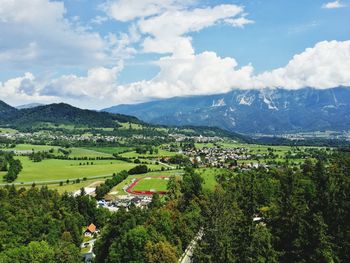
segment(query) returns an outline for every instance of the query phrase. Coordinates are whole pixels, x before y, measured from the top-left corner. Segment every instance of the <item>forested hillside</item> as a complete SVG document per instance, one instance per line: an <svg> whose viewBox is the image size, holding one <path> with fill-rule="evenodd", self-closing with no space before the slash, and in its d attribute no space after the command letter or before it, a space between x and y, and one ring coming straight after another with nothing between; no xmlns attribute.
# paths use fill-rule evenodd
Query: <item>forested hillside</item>
<svg viewBox="0 0 350 263"><path fill-rule="evenodd" d="M113 128L119 126L118 123L124 123L128 122L135 123L143 123L135 117L119 114L112 114L104 112L100 112L80 109L64 103L47 105L30 108L20 109L20 110L13 108L2 102L1 101L0 110L0 124L7 125L18 128L34 127L43 123L71 125L93 127L109 127Z"/></svg>
<svg viewBox="0 0 350 263"><path fill-rule="evenodd" d="M39 188L33 187L27 190L23 188L18 190L13 186L9 186L4 188L0 188L0 262L4 263L25 262L52 262L72 263L81 262L80 247L82 240L82 228L94 221L99 227L103 226L106 216L106 211L96 208L96 202L88 196L79 196L76 198L65 194L61 196L55 191L50 190L46 187Z"/></svg>
<svg viewBox="0 0 350 263"><path fill-rule="evenodd" d="M350 262L350 227L348 223L350 218L350 157L349 153L337 152L329 155L322 151L315 153L315 159L308 159L299 167L292 168L287 162L284 167L267 170L262 169L236 174L224 173L218 176L219 186L212 192L203 190L201 177L192 170L188 168L181 182L172 177L168 184L169 200L165 205L155 196L150 210L144 210L134 207L128 212L121 210L112 216L95 250L98 262L176 262L189 243L203 229L203 237L198 243L194 252L194 262L330 262Z"/></svg>

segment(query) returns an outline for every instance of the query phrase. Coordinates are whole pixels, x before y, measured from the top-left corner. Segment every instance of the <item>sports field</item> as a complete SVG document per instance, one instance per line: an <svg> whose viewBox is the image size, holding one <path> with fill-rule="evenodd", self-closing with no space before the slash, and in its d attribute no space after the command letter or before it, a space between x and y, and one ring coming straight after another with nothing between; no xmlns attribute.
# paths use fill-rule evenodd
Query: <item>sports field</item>
<svg viewBox="0 0 350 263"><path fill-rule="evenodd" d="M133 190L138 191L149 191L153 190L158 192L161 191L166 191L167 189L167 182L169 181L163 178L158 178L146 177L142 179L133 187Z"/></svg>
<svg viewBox="0 0 350 263"><path fill-rule="evenodd" d="M130 184L126 190L126 192L131 193L129 194L144 195L151 195L155 193L164 194L166 193L167 187L168 177L162 176L158 176L160 177L142 177L135 180Z"/></svg>

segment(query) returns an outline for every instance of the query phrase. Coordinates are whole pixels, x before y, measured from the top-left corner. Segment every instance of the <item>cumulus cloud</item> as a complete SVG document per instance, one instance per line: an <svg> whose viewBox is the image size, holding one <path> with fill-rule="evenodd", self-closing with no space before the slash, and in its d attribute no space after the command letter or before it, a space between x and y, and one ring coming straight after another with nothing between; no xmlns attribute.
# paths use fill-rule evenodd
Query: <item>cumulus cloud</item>
<svg viewBox="0 0 350 263"><path fill-rule="evenodd" d="M297 89L305 87L310 87L322 89L340 86L350 86L350 41L323 41L293 57L285 67L255 75L253 65L248 65L240 67L235 59L228 57L223 58L218 56L213 52L205 52L198 54L191 54L181 57L174 55L163 57L157 63L161 69L158 75L152 79L137 82L126 85L117 85L117 76L122 69L122 65L110 68L101 67L90 69L85 76L66 75L46 82L37 80L31 73L27 73L22 77L12 79L0 84L0 100L9 97L24 101L50 101L69 100L76 105L92 108L97 105L103 107L107 104L134 103L157 98L167 98L177 96L212 94L227 92L233 89L255 89L280 87L290 89Z"/></svg>
<svg viewBox="0 0 350 263"><path fill-rule="evenodd" d="M22 69L27 70L28 66L35 67L76 66L89 67L96 65L102 65L115 62L110 52L113 48L108 41L97 33L89 31L86 27L81 26L77 17L69 19L65 18L66 10L63 2L44 0L33 0L29 1L19 0L14 1L4 0L0 0L0 31L1 35L0 52L0 61L1 65L10 68Z"/></svg>
<svg viewBox="0 0 350 263"><path fill-rule="evenodd" d="M306 87L329 88L341 85L350 87L350 41L323 41L293 57L286 66L256 75L252 65L239 65L235 58L218 56L215 52L196 53L192 43L191 33L218 24L223 24L235 27L243 27L255 22L248 19L243 7L231 4L194 7L195 0L111 0L102 6L109 18L130 23L128 33L108 34L103 38L98 34L78 25L79 19L67 20L63 3L46 0L32 0L30 5L25 5L24 1L16 1L0 0L0 30L1 34L0 53L0 62L2 66L11 66L41 65L47 67L61 65L80 65L87 70L85 75L66 74L52 79L45 79L28 72L19 77L0 83L0 99L16 104L38 101L45 102L66 101L86 108L104 107L108 104L131 103L145 101L156 98L166 98L177 96L211 94L227 92L233 89L270 88L277 87L296 89ZM161 58L153 63L159 67L159 73L152 79L122 85L118 84L118 75L123 69L123 61L139 52L163 54ZM103 15L89 22L97 24L102 23L107 19Z"/></svg>
<svg viewBox="0 0 350 263"><path fill-rule="evenodd" d="M195 53L192 44L192 40L188 33L196 32L219 23L223 23L235 27L241 27L254 22L246 18L243 7L231 4L225 4L208 7L193 8L193 4L197 1L189 0L185 1L173 0L147 0L143 1L131 0L108 1L104 6L104 9L109 16L114 19L122 22L131 21L135 21L135 24L142 37L140 38L144 53L176 53L179 55Z"/></svg>
<svg viewBox="0 0 350 263"><path fill-rule="evenodd" d="M124 22L130 21L139 18L143 18L148 17L153 15L157 15L165 11L170 10L177 10L189 6L196 1L192 0L138 0L110 0L101 6L104 11L111 17L116 20Z"/></svg>
<svg viewBox="0 0 350 263"><path fill-rule="evenodd" d="M323 41L318 43L312 48L308 48L300 54L294 56L285 67L276 69L270 72L266 72L254 78L254 85L258 87L281 87L291 89L296 89L304 87L325 88L329 88L339 86L350 86L350 41Z"/></svg>
<svg viewBox="0 0 350 263"><path fill-rule="evenodd" d="M55 98L41 94L41 88L40 81L38 81L32 73L28 72L23 75L23 76L7 80L4 83L0 82L0 99L7 100L5 101L14 105L18 105L23 103L27 103L35 101L50 102L54 100Z"/></svg>
<svg viewBox="0 0 350 263"><path fill-rule="evenodd" d="M346 6L346 5L340 2L340 0L336 0L336 1L326 3L322 5L322 8L327 9L333 9L342 8Z"/></svg>
<svg viewBox="0 0 350 263"><path fill-rule="evenodd" d="M239 68L238 69L236 60L232 58L223 58L219 57L213 52L204 52L197 55L190 55L184 58L178 58L173 56L162 58L158 63L161 69L158 75L153 79L149 81L142 81L133 83L129 85L119 86L114 95L114 101L121 103L127 100L133 102L142 101L154 98L166 98L176 96L196 95L207 94L212 94L230 91L234 87L246 87L246 89L254 69L249 65Z"/></svg>

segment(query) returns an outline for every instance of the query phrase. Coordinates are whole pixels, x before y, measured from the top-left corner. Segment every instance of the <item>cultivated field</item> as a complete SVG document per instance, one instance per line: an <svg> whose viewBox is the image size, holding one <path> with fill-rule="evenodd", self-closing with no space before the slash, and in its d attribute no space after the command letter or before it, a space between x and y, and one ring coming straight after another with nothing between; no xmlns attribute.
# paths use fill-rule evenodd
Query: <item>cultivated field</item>
<svg viewBox="0 0 350 263"><path fill-rule="evenodd" d="M79 178L100 177L102 178L110 176L114 173L124 170L128 170L136 166L134 163L130 163L117 160L95 160L91 161L71 160L65 160L49 159L38 162L32 162L28 157L22 156L15 157L21 161L23 168L18 177L15 183L26 182L36 182L36 183L60 180L65 181ZM156 170L160 169L161 165L148 165L149 169ZM1 171L0 176L4 175L6 173Z"/></svg>

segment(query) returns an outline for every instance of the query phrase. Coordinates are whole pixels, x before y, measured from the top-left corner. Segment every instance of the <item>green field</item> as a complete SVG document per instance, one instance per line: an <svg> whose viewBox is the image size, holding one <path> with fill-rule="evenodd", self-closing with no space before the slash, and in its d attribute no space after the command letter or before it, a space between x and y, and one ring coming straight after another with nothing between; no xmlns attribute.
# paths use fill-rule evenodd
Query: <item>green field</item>
<svg viewBox="0 0 350 263"><path fill-rule="evenodd" d="M177 154L176 152L172 152L160 149L159 149L158 153L148 154L150 153L143 154L139 154L134 151L132 151L121 154L121 156L128 158L137 158L141 156L143 157L150 158L168 157L173 156Z"/></svg>
<svg viewBox="0 0 350 263"><path fill-rule="evenodd" d="M220 174L227 173L227 171L226 169L214 168L200 168L202 169L197 169L196 172L197 173L202 177L204 181L203 184L203 188L207 190L214 190L216 186L218 183L216 180L216 176Z"/></svg>
<svg viewBox="0 0 350 263"><path fill-rule="evenodd" d="M132 179L135 179L143 177L156 177L163 176L180 175L182 172L182 170L174 170L170 171L152 172L146 174L138 175L131 175L126 179L122 182L116 186L111 189L110 194L117 195L124 195L127 193L123 190L124 186L131 184Z"/></svg>
<svg viewBox="0 0 350 263"><path fill-rule="evenodd" d="M123 170L128 170L137 165L117 160L98 160L90 161L68 160L64 160L50 159L39 162L32 162L28 157L20 156L15 158L17 158L21 161L23 168L15 182L17 183L22 182L35 182L40 183L40 181L45 181L60 180L64 181L68 179L85 178L99 176L104 177ZM160 166L156 165L148 165L148 167L154 170L160 169ZM4 175L6 173L2 172L0 176ZM89 161L89 165L85 164ZM94 165L90 165L92 161Z"/></svg>
<svg viewBox="0 0 350 263"><path fill-rule="evenodd" d="M146 177L142 179L133 187L133 190L138 191L148 191L152 190L159 191L165 191L167 190L167 186L168 180L159 178L148 178Z"/></svg>
<svg viewBox="0 0 350 263"><path fill-rule="evenodd" d="M83 187L87 187L91 184L95 182L104 182L105 179L103 178L99 179L95 179L83 181L79 183L70 182L69 184L64 183L61 187L59 184L49 184L48 187L50 189L54 189L58 191L59 193L70 192L74 192L82 188Z"/></svg>
<svg viewBox="0 0 350 263"><path fill-rule="evenodd" d="M128 147L87 147L89 148L84 148L86 149L97 152L108 154L113 155L111 154L118 153L116 154L122 153L129 150L132 151L132 148Z"/></svg>
<svg viewBox="0 0 350 263"><path fill-rule="evenodd" d="M107 152L105 152L93 149L72 147L73 148L65 148L65 150L70 151L69 157L73 158L76 157L86 157L90 158L101 157L112 157L111 153ZM15 148L8 148L4 150L8 150L27 151L48 151L52 149L54 150L53 154L57 155L61 155L63 154L58 151L58 149L63 147L56 146L46 145L21 144L17 144Z"/></svg>

